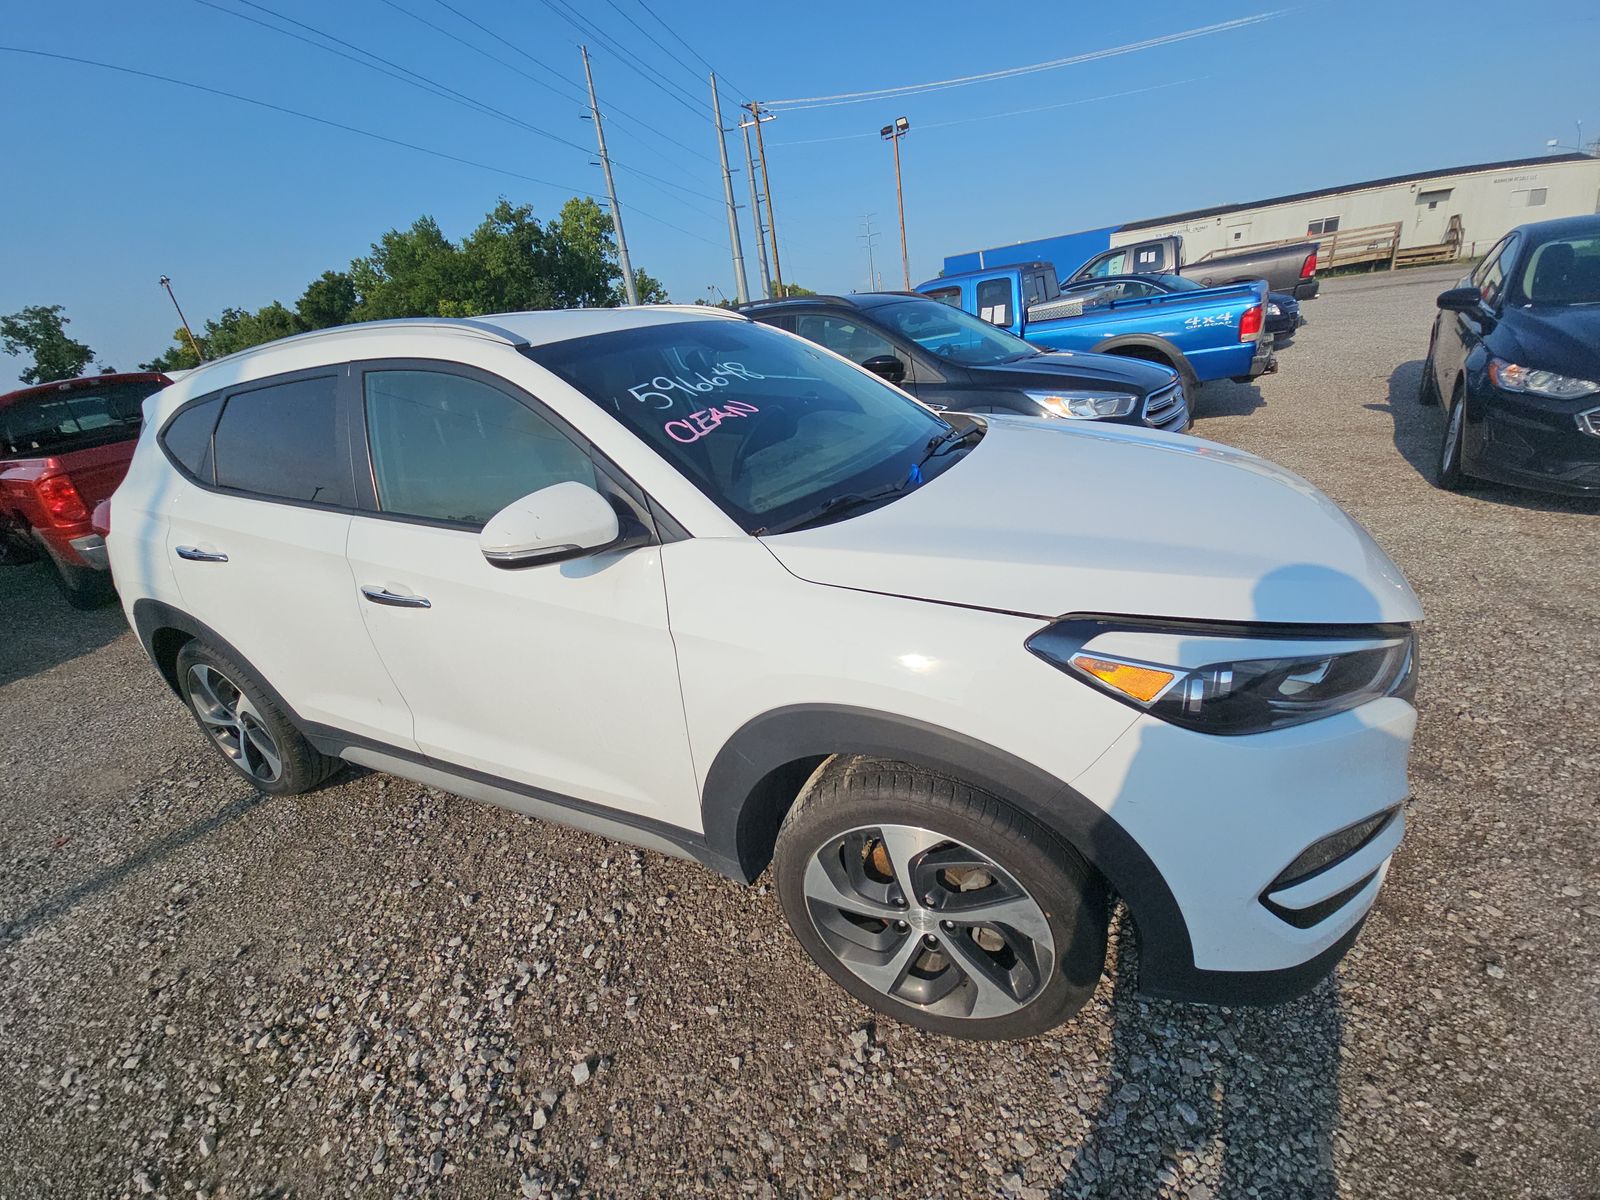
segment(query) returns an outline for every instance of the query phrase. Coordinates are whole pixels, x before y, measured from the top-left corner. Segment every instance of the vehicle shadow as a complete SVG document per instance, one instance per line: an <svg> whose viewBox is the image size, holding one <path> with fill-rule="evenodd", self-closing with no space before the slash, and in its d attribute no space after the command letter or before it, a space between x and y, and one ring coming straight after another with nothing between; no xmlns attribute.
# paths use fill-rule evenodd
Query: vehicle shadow
<svg viewBox="0 0 1600 1200"><path fill-rule="evenodd" d="M1238 383L1228 380L1216 380L1205 384L1199 391L1193 414L1198 418L1248 415L1264 407L1266 402L1256 382Z"/></svg>
<svg viewBox="0 0 1600 1200"><path fill-rule="evenodd" d="M1300 1000L1265 1008L1214 1008L1150 999L1136 994L1137 951L1126 920L1117 959L1112 1006L1112 1036L1105 1097L1088 1117L1090 1132L1051 1195L1063 1198L1130 1198L1172 1193L1198 1200L1229 1200L1243 1196L1330 1200L1338 1194L1332 1139L1340 1118L1338 1079L1343 1022L1336 982L1328 980Z"/></svg>
<svg viewBox="0 0 1600 1200"><path fill-rule="evenodd" d="M0 568L0 612L4 613L4 636L0 636L0 686L42 672L108 644L129 631L122 609L114 602L88 612L71 608L50 579L51 565L42 561Z"/></svg>
<svg viewBox="0 0 1600 1200"><path fill-rule="evenodd" d="M1423 406L1417 399L1425 360L1417 359L1399 364L1390 374L1385 402L1364 405L1371 411L1388 413L1393 421L1393 442L1400 455L1430 484L1435 484L1444 425L1443 410L1438 406ZM1600 499L1552 495L1486 481L1474 481L1470 487L1470 495L1485 501L1514 505L1536 511L1588 513L1600 513Z"/></svg>

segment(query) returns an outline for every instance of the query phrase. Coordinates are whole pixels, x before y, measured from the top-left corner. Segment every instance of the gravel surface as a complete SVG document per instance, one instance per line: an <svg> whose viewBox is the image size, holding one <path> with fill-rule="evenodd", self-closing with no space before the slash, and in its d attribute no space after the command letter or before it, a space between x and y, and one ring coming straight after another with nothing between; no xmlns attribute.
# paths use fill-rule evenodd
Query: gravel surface
<svg viewBox="0 0 1600 1200"><path fill-rule="evenodd" d="M84 614L64 607L37 566L0 574L0 1196L783 1196L1600 1197L1600 739L1594 737L1600 640L1600 508L1493 488L1455 497L1430 486L1441 418L1413 404L1433 297L1451 273L1330 281L1278 373L1255 386L1213 385L1199 397L1197 433L1265 454L1309 477L1362 520L1405 570L1428 608L1410 832L1362 939L1331 981L1298 1002L1267 1010L1206 1008L1140 1000L1121 961L1075 1023L1024 1045L963 1045L874 1019L802 958L768 886L743 889L692 866L371 774L345 773L311 796L265 800L228 774L147 664L116 609Z"/></svg>

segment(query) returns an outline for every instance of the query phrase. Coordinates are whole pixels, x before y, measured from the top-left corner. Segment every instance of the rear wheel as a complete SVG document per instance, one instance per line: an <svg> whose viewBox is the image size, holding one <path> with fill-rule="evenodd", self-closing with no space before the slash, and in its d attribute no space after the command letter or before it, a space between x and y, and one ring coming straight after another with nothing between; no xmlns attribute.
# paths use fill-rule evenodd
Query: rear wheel
<svg viewBox="0 0 1600 1200"><path fill-rule="evenodd" d="M309 790L330 776L342 764L318 752L286 717L250 672L222 653L195 639L182 646L175 661L182 694L202 731L234 769L259 790L272 794L294 794Z"/></svg>
<svg viewBox="0 0 1600 1200"><path fill-rule="evenodd" d="M70 606L80 610L90 610L102 607L115 598L115 592L109 572L64 563L52 554L49 558L52 566L52 578Z"/></svg>
<svg viewBox="0 0 1600 1200"><path fill-rule="evenodd" d="M1435 348L1437 336L1437 327L1430 336L1429 348L1423 365L1422 376L1418 389L1417 400L1418 405L1431 407L1439 404L1440 398L1435 371Z"/></svg>
<svg viewBox="0 0 1600 1200"><path fill-rule="evenodd" d="M1043 1032L1074 1015L1092 995L1104 964L1108 910L1107 887L1082 858L1025 815L965 784L898 763L836 758L814 777L783 822L773 862L778 892L791 928L818 966L855 997L898 1020L942 1034L983 1039L1028 1037Z"/></svg>

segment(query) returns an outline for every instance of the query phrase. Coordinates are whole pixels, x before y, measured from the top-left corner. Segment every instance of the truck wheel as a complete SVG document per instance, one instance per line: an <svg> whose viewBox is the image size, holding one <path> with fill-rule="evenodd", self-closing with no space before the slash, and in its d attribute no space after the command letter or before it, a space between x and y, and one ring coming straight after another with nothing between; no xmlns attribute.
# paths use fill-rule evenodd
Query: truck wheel
<svg viewBox="0 0 1600 1200"><path fill-rule="evenodd" d="M191 640L180 649L175 662L182 695L201 729L230 765L258 790L274 795L295 794L310 790L333 774L343 764L318 752L280 710L250 672L219 651L198 640Z"/></svg>
<svg viewBox="0 0 1600 1200"><path fill-rule="evenodd" d="M51 554L52 578L68 603L72 608L86 611L103 607L115 598L115 592L109 572L65 564Z"/></svg>
<svg viewBox="0 0 1600 1200"><path fill-rule="evenodd" d="M836 757L814 776L780 827L773 864L778 894L792 931L820 968L861 1002L916 1027L965 1039L1008 1039L1039 1035L1075 1014L1093 994L1104 964L1109 904L1106 883L1079 855L1025 815L972 786L901 763Z"/></svg>

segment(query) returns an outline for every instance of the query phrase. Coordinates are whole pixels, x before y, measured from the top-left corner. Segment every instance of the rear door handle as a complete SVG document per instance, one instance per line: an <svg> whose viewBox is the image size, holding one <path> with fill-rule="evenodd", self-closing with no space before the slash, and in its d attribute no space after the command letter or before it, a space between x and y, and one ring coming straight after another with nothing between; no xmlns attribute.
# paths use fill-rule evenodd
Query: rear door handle
<svg viewBox="0 0 1600 1200"><path fill-rule="evenodd" d="M176 553L180 558L191 561L224 563L229 561L227 554L219 552L206 551L193 546L177 546Z"/></svg>
<svg viewBox="0 0 1600 1200"><path fill-rule="evenodd" d="M373 585L363 585L361 591L365 598L371 602L389 606L426 609L431 607L431 602L423 596L396 593L382 587Z"/></svg>

